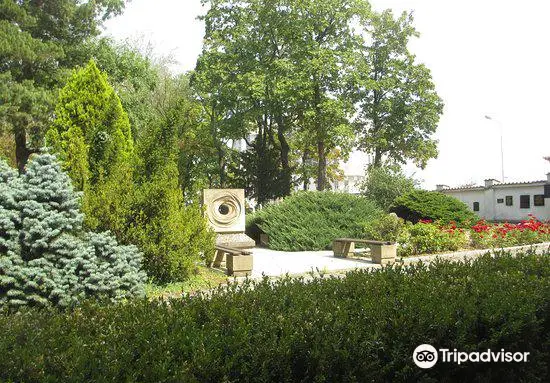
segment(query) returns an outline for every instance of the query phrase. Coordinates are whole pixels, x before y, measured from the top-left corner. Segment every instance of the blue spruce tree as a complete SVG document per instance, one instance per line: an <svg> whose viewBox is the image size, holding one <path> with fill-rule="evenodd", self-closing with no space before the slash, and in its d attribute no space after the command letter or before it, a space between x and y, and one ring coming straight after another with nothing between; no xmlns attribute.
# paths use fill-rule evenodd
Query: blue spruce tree
<svg viewBox="0 0 550 383"><path fill-rule="evenodd" d="M55 157L49 154L43 154L34 157L29 163L24 174L19 176L1 160L0 165L0 304L15 307L23 305L55 305L64 307L73 305L88 297L116 300L143 295L144 272L140 271L141 255L135 246L119 246L114 238L107 233L87 233L82 230L83 216L80 212L80 194L74 191L69 176L62 171Z"/></svg>

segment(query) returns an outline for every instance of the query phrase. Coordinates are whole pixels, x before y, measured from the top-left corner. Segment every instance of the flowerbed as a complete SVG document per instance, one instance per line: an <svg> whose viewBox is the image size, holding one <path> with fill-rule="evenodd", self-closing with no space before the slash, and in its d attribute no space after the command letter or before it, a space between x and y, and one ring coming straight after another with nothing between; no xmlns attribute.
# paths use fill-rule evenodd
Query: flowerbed
<svg viewBox="0 0 550 383"><path fill-rule="evenodd" d="M489 223L484 220L480 220L475 224L469 227L458 227L456 222L444 223L440 221L422 220L415 224L405 222L401 219L390 215L375 223L365 227L365 236L370 239L396 241L398 245L398 255L405 256L424 254L430 254L447 251L456 251L462 249L480 249L501 248L540 243L550 241L550 223L537 220L534 216L530 215L528 219L516 224L508 223Z"/></svg>
<svg viewBox="0 0 550 383"><path fill-rule="evenodd" d="M545 242L550 240L550 225L548 222L544 223L536 219L534 216L530 215L529 219L516 224L507 223L497 224L492 224L488 223L484 220L479 221L476 225L472 226L471 231L471 245L475 248L486 248L505 247L538 243Z"/></svg>

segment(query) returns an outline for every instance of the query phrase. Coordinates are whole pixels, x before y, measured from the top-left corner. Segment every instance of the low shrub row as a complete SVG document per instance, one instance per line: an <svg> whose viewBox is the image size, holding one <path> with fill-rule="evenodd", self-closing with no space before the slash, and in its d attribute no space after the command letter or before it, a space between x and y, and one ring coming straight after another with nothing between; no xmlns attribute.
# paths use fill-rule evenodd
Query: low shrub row
<svg viewBox="0 0 550 383"><path fill-rule="evenodd" d="M260 232L266 233L269 238L269 247L275 250L290 251L313 250L321 250L329 248L335 238L344 237L356 237L360 236L366 223L382 217L382 210L373 202L361 196L357 196L344 193L324 192L300 192L287 197L280 202L269 205L250 216L247 221L247 234L257 240Z"/></svg>
<svg viewBox="0 0 550 383"><path fill-rule="evenodd" d="M346 278L318 278L308 282L286 278L275 282L265 281L221 288L209 296L200 295L167 302L139 300L109 306L85 305L70 311L27 309L16 315L0 314L0 381L127 381L244 382L248 381L281 382L299 381L310 382L420 381L475 382L542 382L550 379L550 257L523 254L513 257L506 253L493 257L486 255L470 263L437 261L429 265L386 268L370 272L360 271L349 273ZM530 353L526 363L451 363L440 361L431 369L420 369L412 361L413 350L423 343L466 352L492 350Z"/></svg>

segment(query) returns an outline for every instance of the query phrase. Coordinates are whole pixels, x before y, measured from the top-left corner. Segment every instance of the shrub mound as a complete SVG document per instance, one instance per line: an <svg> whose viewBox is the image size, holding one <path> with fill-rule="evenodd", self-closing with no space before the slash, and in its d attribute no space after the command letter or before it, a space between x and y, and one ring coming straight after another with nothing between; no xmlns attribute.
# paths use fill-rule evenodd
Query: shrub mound
<svg viewBox="0 0 550 383"><path fill-rule="evenodd" d="M119 246L114 238L107 233L88 233L82 230L83 216L80 212L80 195L74 192L68 175L62 172L56 158L49 154L35 156L28 164L25 173L20 176L0 159L0 308L4 306L15 308L26 305L46 306L50 305L69 306L89 297L114 300L119 300L144 294L143 286L146 276L140 269L141 255L135 246Z"/></svg>
<svg viewBox="0 0 550 383"><path fill-rule="evenodd" d="M446 223L453 221L462 226L466 225L469 223L474 223L480 218L474 213L464 203L453 197L438 192L421 190L415 190L397 198L390 210L405 220L415 223L422 219L425 220L437 220Z"/></svg>
<svg viewBox="0 0 550 383"><path fill-rule="evenodd" d="M550 339L550 256L496 254L494 258L488 254L470 263L438 261L429 266L421 264L405 268L396 267L373 271L355 271L342 278L317 278L307 283L297 280L264 281L222 288L208 296L187 297L169 302L138 300L110 306L84 305L72 311L27 310L17 315L0 314L0 381L201 381L223 382L260 381L270 382L301 381L335 382L360 381L535 382L549 381ZM433 368L424 370L415 366L412 359L413 350L424 342L439 348L469 352L492 350L530 353L528 363L437 363Z"/></svg>
<svg viewBox="0 0 550 383"><path fill-rule="evenodd" d="M247 222L247 234L257 240L260 231L266 233L269 237L269 247L276 250L291 251L314 250L322 250L330 247L334 238L342 237L357 237L362 235L363 228L366 223L382 216L382 212L375 203L363 197L343 193L325 192L300 192L286 198L279 203L272 204L250 216Z"/></svg>

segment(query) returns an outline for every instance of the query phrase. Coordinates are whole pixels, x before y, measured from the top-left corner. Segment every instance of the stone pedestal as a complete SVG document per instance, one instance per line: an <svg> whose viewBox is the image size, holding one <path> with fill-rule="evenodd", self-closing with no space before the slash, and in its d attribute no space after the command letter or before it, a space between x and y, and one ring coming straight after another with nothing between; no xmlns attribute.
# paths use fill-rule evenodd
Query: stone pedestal
<svg viewBox="0 0 550 383"><path fill-rule="evenodd" d="M252 274L253 264L253 255L234 255L228 254L226 257L226 264L228 275L235 276L246 276Z"/></svg>
<svg viewBox="0 0 550 383"><path fill-rule="evenodd" d="M396 253L397 247L395 243L391 245L379 245L371 246L371 250L372 262L383 265L392 264L396 261Z"/></svg>

